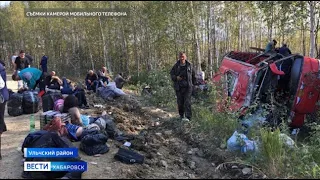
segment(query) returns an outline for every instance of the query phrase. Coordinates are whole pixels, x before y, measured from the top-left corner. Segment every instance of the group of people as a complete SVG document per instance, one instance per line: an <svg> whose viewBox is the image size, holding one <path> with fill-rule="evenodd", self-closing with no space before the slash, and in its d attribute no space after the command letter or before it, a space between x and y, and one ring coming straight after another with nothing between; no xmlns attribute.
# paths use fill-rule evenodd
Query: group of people
<svg viewBox="0 0 320 180"><path fill-rule="evenodd" d="M278 48L276 48L277 42L276 40L272 40L272 41L268 43L265 49L265 53L272 52L276 52L283 55L284 56L288 56L292 54L290 49L288 47L286 43L284 43L283 42L282 47Z"/></svg>
<svg viewBox="0 0 320 180"><path fill-rule="evenodd" d="M41 70L35 67L31 67L33 58L31 57L28 58L23 50L21 50L19 56L12 56L12 63L14 70L11 80L18 81L18 91L31 90L35 90L37 87L40 90L38 94L39 97L42 97L46 92L58 90L63 94L68 95L63 100L63 107L62 111L70 113L72 118L72 122L78 125L81 125L81 115L78 107L83 108L89 108L85 95L85 92L80 83L77 85L74 84L69 80L64 77L61 80L54 70L48 73L47 65L48 57L44 54L40 62ZM106 67L102 67L97 73L90 69L85 79L86 89L96 92L97 88L102 86L106 86L112 79L108 72ZM1 61L0 66L0 71L1 77L5 83L5 87L0 87L1 96L0 101L0 147L1 145L1 134L7 130L6 125L4 121L4 115L6 102L9 100L9 93L6 84L6 74L5 63ZM117 88L121 89L126 81L120 72L114 79ZM1 146L0 148L0 160L1 158Z"/></svg>
<svg viewBox="0 0 320 180"><path fill-rule="evenodd" d="M103 68L96 73L92 70L89 70L88 74L86 75L85 82L87 90L93 90L95 93L98 87L106 86L112 79L109 74L106 67L101 67ZM124 79L122 75L122 73L118 73L114 79L114 83L115 82L117 88L122 89L123 86L125 82L127 82L128 81Z"/></svg>

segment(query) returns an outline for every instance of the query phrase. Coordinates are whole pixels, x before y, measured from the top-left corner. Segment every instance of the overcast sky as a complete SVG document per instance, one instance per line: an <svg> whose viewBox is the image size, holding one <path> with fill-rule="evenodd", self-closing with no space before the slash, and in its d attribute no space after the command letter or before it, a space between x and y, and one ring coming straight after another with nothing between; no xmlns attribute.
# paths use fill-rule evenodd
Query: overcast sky
<svg viewBox="0 0 320 180"><path fill-rule="evenodd" d="M10 1L0 1L0 6L3 6L11 4L10 3Z"/></svg>

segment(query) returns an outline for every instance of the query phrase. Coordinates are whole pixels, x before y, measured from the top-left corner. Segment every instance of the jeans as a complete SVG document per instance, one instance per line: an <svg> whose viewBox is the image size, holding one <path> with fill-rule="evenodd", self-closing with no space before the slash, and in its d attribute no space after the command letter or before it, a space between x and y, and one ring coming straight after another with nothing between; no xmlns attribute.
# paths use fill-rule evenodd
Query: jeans
<svg viewBox="0 0 320 180"><path fill-rule="evenodd" d="M43 72L47 72L47 65L42 65L41 68Z"/></svg>
<svg viewBox="0 0 320 180"><path fill-rule="evenodd" d="M62 82L63 80L63 85L61 86L63 86L61 90L61 93L64 94L73 94L73 90L69 87L68 83L65 77L63 77Z"/></svg>
<svg viewBox="0 0 320 180"><path fill-rule="evenodd" d="M91 84L86 81L86 84L87 90L93 90L95 93L97 89L99 84L99 81L95 80L94 82L93 80L93 84Z"/></svg>
<svg viewBox="0 0 320 180"><path fill-rule="evenodd" d="M100 77L99 79L102 83L103 84L104 82L108 82L106 83L109 84L108 78L106 77Z"/></svg>

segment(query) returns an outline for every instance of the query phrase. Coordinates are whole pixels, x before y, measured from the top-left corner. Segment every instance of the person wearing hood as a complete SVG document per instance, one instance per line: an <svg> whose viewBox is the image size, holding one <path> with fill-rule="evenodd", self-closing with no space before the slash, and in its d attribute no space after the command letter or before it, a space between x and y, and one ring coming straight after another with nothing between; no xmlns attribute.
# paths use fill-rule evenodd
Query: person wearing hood
<svg viewBox="0 0 320 180"><path fill-rule="evenodd" d="M1 76L0 83L0 160L2 159L1 152L1 136L3 132L7 131L7 128L4 120L4 116L6 103L9 99L9 92L7 88L6 79L6 72L5 65L3 61L0 61L0 72Z"/></svg>

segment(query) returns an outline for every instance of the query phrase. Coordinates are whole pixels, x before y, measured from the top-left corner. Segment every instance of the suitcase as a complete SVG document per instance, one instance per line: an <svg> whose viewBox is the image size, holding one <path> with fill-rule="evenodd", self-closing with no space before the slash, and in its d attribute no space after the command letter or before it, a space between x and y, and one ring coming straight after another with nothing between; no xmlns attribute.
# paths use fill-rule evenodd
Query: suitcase
<svg viewBox="0 0 320 180"><path fill-rule="evenodd" d="M55 115L59 113L60 112L58 112L51 110L50 111L42 112L44 113L40 114L40 129L42 130L45 125L49 123L50 123L50 122L54 117Z"/></svg>
<svg viewBox="0 0 320 180"><path fill-rule="evenodd" d="M144 160L144 156L137 153L131 150L125 149L120 147L118 152L115 154L114 158L120 161L121 162L128 164L135 164L133 163L143 164Z"/></svg>
<svg viewBox="0 0 320 180"><path fill-rule="evenodd" d="M40 115L40 127L41 131L46 124L50 123L51 119L52 121L54 117L60 117L62 122L71 121L71 115L68 113L61 113L57 111L50 110L50 111L45 112Z"/></svg>

